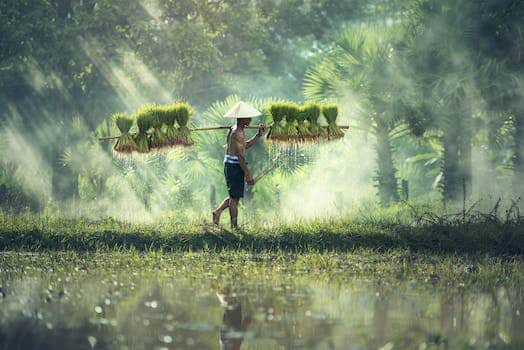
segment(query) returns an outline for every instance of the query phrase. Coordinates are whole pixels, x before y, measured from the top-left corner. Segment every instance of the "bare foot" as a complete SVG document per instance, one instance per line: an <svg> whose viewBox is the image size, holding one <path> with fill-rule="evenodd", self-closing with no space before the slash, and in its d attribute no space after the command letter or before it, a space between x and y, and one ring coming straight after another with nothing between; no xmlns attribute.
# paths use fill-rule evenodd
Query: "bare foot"
<svg viewBox="0 0 524 350"><path fill-rule="evenodd" d="M213 218L213 224L218 225L219 225L220 215L221 214L216 211L214 211L212 212Z"/></svg>
<svg viewBox="0 0 524 350"><path fill-rule="evenodd" d="M231 228L234 229L238 229L237 218L232 218L231 221Z"/></svg>

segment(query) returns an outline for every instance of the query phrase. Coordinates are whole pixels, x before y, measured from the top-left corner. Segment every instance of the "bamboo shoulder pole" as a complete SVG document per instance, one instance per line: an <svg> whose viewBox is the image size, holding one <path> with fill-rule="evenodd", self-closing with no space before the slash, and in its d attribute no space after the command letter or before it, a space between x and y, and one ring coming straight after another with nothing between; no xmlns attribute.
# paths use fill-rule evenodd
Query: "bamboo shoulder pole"
<svg viewBox="0 0 524 350"><path fill-rule="evenodd" d="M228 129L232 126L208 126L210 127L205 127L191 128L188 130L193 131L204 131L213 130ZM259 125L250 125L245 127L245 128L250 129L258 129L259 127ZM262 125L266 128L269 128L273 125Z"/></svg>
<svg viewBox="0 0 524 350"><path fill-rule="evenodd" d="M227 126L210 126L208 127L203 127L189 128L190 131L204 131L213 130L228 129L231 127Z"/></svg>
<svg viewBox="0 0 524 350"><path fill-rule="evenodd" d="M189 128L190 131L208 131L215 130L228 129L231 127L229 126L209 126L207 127L203 127ZM105 137L99 137L98 140L101 141L118 139L120 137L118 136L107 136ZM246 127L248 129L257 129L260 127L257 125L251 125ZM339 125L338 127L342 129L349 129L349 125ZM264 125L265 128L269 128L273 125ZM327 126L323 126L321 127L327 128Z"/></svg>
<svg viewBox="0 0 524 350"><path fill-rule="evenodd" d="M104 137L99 137L98 140L101 141L110 140L117 139L120 137L118 136L108 136Z"/></svg>

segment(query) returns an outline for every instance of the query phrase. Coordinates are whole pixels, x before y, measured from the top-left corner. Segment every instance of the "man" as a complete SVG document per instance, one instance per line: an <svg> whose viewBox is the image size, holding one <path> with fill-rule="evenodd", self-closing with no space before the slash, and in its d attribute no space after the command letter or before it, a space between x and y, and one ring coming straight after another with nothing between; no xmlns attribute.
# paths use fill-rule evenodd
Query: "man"
<svg viewBox="0 0 524 350"><path fill-rule="evenodd" d="M244 195L244 182L253 187L254 183L253 177L248 167L245 157L245 150L251 147L263 134L266 128L261 124L255 136L246 141L244 130L250 123L252 118L262 114L252 107L240 101L229 111L224 116L237 119L236 125L233 125L229 131L227 139L227 147L224 162L224 172L229 196L221 204L217 209L212 212L214 224L219 225L220 217L225 208L229 208L231 223L231 227L234 229L238 227L237 219L238 215L238 205L240 200Z"/></svg>

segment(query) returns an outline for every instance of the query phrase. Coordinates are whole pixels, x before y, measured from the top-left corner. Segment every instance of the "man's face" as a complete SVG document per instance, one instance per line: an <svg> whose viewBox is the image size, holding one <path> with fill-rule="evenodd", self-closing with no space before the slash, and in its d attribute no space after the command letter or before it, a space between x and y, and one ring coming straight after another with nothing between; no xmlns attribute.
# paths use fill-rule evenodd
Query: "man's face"
<svg viewBox="0 0 524 350"><path fill-rule="evenodd" d="M251 118L240 118L238 121L240 125L244 126L244 127L249 125L251 121Z"/></svg>

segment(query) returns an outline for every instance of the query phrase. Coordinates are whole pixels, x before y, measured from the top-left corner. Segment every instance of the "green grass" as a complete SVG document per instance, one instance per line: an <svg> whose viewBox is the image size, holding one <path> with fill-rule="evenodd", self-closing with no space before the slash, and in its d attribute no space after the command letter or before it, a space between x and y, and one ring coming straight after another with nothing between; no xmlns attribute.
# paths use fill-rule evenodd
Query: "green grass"
<svg viewBox="0 0 524 350"><path fill-rule="evenodd" d="M524 220L520 217L502 220L487 215L463 219L434 218L429 221L399 219L394 217L324 220L287 224L274 224L265 228L255 225L236 231L214 228L195 223L179 224L165 220L152 224L133 224L111 220L95 221L25 214L21 215L0 214L0 250L69 250L86 251L100 249L124 249L182 251L210 249L215 250L279 251L298 252L331 251L345 252L361 248L382 251L393 249L404 249L416 252L477 254L484 253L501 256L524 254Z"/></svg>
<svg viewBox="0 0 524 350"><path fill-rule="evenodd" d="M242 283L247 284L257 283L262 277L268 285L321 283L336 284L344 284L359 279L380 280L380 284L396 284L413 279L434 287L448 288L450 284L472 287L491 288L508 284L518 286L524 282L524 261L519 258L506 259L487 255L480 255L475 257L452 254L441 256L414 253L407 250L396 249L381 253L365 249L360 249L350 252L316 252L300 253L280 252L214 251L208 249L200 252L182 252L170 253L159 251L140 252L136 250L116 251L108 253L103 251L87 252L48 252L44 254L4 253L0 257L2 264L2 272L22 276L32 271L58 271L62 273L74 273L84 269L109 276L115 271L138 271L145 279L154 270L156 277L167 277L179 274L196 282L201 281L206 274L212 276L223 276L223 280L215 280L213 288L222 288L235 280L237 276L242 276Z"/></svg>

